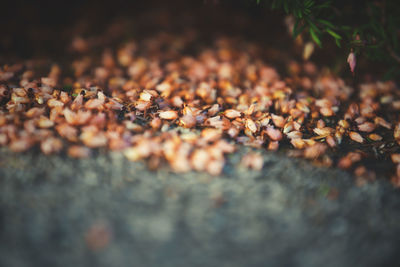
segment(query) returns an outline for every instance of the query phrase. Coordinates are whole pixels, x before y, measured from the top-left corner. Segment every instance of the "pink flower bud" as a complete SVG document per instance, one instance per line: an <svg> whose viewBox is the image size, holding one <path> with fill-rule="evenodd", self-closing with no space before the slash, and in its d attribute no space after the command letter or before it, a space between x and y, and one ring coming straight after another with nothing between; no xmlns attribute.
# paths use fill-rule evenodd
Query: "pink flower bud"
<svg viewBox="0 0 400 267"><path fill-rule="evenodd" d="M352 73L354 74L354 70L356 65L356 58L354 53L352 51L348 56L347 61L350 67Z"/></svg>

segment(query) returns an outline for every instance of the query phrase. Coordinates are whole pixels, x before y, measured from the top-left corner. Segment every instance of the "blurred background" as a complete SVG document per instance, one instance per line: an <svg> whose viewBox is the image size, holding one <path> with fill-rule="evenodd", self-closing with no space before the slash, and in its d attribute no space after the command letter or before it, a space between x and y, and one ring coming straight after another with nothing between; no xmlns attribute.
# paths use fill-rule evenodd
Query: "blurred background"
<svg viewBox="0 0 400 267"><path fill-rule="evenodd" d="M190 1L178 0L167 1L157 0L144 1L128 0L101 1L87 0L58 1L42 0L30 1L24 0L3 2L0 20L0 31L2 35L0 42L0 64L12 63L19 59L28 59L40 57L50 58L55 62L61 62L71 55L71 45L76 37L89 39L99 47L115 46L127 40L145 38L160 32L180 34L196 31L198 41L208 44L213 41L216 36L237 36L248 41L254 41L269 49L268 60L277 67L281 73L285 75L286 67L282 66L282 62L293 60L302 61L303 47L295 43L285 23L285 14L283 10L273 11L267 6L252 0L194 0ZM352 80L346 61L350 48L346 46L338 48L328 35L323 41L323 49L314 49L311 60L322 66L327 66L334 72ZM385 71L384 64L366 60L362 56L357 58L357 65L360 73L372 72L378 77ZM346 1L336 2L337 6L345 5ZM270 50L274 49L284 53L278 53ZM354 1L354 6L358 6L358 1ZM95 44L91 49L95 49Z"/></svg>
<svg viewBox="0 0 400 267"><path fill-rule="evenodd" d="M3 14L0 16L2 37L0 43L2 58L13 56L27 58L40 55L44 55L59 58L74 36L78 35L84 38L109 31L119 40L132 37L141 38L162 31L180 33L193 28L200 30L205 42L217 34L232 35L238 35L255 40L268 40L269 44L284 41L280 45L287 45L291 40L285 28L281 14L269 12L269 9L260 7L253 1L234 0L230 1L212 0L200 0L186 1L182 0L162 1L158 0L144 1L125 0L103 1L86 0L58 1L43 0L33 1L26 1L21 0L4 2ZM111 43L113 39L105 42Z"/></svg>

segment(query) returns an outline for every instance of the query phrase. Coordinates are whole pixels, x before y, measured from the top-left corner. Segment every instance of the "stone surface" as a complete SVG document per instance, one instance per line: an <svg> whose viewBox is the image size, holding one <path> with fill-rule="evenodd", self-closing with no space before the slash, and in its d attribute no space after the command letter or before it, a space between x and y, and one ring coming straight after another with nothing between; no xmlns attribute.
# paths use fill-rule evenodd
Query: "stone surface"
<svg viewBox="0 0 400 267"><path fill-rule="evenodd" d="M33 266L157 266L332 266L396 266L400 261L399 247L400 241L400 192L392 187L385 179L360 187L355 186L353 178L345 172L334 169L317 168L302 160L289 158L275 153L264 153L265 164L262 172L250 171L237 166L243 151L230 157L229 163L221 177L213 177L203 173L174 174L164 167L156 172L149 171L143 163L133 163L126 160L121 154L100 152L89 159L77 160L68 158L64 155L44 156L36 152L15 154L2 149L0 156L0 266L16 267Z"/></svg>

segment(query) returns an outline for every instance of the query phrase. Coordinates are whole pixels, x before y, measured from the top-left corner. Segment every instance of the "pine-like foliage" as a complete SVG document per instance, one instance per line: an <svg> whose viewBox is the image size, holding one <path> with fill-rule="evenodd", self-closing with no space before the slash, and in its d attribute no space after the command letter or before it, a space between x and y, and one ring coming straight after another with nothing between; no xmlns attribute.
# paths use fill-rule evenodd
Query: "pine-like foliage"
<svg viewBox="0 0 400 267"><path fill-rule="evenodd" d="M400 48L399 44L400 26L400 1L396 0L383 0L379 1L369 0L334 0L254 0L255 4L272 8L273 10L280 11L292 16L294 20L292 32L294 39L300 34L311 40L320 47L324 46L322 40L326 41L326 35L340 47L349 53L353 52L355 56L365 56L369 59L384 62L389 68L388 74L400 74Z"/></svg>

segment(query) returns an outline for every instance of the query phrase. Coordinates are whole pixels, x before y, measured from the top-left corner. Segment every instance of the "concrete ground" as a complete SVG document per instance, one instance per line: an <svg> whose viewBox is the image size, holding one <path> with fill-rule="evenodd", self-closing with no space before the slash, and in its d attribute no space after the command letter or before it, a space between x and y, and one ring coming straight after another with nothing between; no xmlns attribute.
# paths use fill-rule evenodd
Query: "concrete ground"
<svg viewBox="0 0 400 267"><path fill-rule="evenodd" d="M174 174L165 167L155 172L148 170L144 163L133 163L126 160L121 154L101 152L89 159L75 160L62 155L46 156L36 152L17 154L1 149L0 156L0 266L14 267L35 266L172 266L219 266L398 266L400 262L400 192L392 187L385 179L360 187L356 186L352 176L340 170L315 167L302 160L288 158L280 154L265 152L264 157L265 163L262 172L247 170L237 166L244 149L229 158L229 164L220 178L203 173Z"/></svg>

